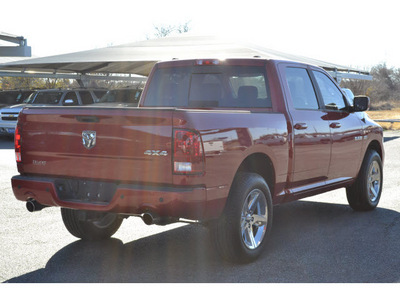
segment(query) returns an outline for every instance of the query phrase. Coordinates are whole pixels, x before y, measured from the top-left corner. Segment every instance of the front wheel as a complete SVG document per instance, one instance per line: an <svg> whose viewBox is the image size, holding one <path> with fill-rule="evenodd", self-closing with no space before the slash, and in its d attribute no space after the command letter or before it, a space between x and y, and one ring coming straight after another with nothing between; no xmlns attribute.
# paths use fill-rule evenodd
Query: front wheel
<svg viewBox="0 0 400 300"><path fill-rule="evenodd" d="M210 227L216 247L222 257L230 261L237 262L249 262L254 260L261 254L266 242L267 236L271 230L272 222L272 199L269 188L264 179L257 174L251 173L239 173L234 180L223 215Z"/></svg>
<svg viewBox="0 0 400 300"><path fill-rule="evenodd" d="M117 231L122 223L123 218L118 215L114 213L106 213L86 211L76 210L64 208L61 208L62 219L67 230L73 235L84 240L101 240L109 238Z"/></svg>
<svg viewBox="0 0 400 300"><path fill-rule="evenodd" d="M366 211L375 209L379 202L382 190L383 178L383 173L381 157L375 150L368 150L366 154L358 176L354 184L346 189L346 193L349 205L356 211Z"/></svg>

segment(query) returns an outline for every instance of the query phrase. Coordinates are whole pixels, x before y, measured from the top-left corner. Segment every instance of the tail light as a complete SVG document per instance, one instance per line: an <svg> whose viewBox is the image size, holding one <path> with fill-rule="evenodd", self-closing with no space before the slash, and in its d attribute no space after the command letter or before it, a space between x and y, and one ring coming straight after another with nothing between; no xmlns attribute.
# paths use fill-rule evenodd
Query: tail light
<svg viewBox="0 0 400 300"><path fill-rule="evenodd" d="M174 138L173 146L174 144L173 155L173 162L174 174L200 174L204 172L204 156L203 147L200 135L194 131L176 129L173 134Z"/></svg>
<svg viewBox="0 0 400 300"><path fill-rule="evenodd" d="M20 126L17 126L15 130L14 139L15 152L15 156L16 162L20 162L22 161L21 150L21 130Z"/></svg>

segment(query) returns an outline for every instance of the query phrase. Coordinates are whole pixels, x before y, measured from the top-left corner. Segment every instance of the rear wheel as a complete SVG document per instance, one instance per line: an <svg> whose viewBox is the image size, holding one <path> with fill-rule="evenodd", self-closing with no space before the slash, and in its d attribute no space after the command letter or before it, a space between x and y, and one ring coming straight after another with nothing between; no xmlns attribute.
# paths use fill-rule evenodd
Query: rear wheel
<svg viewBox="0 0 400 300"><path fill-rule="evenodd" d="M368 150L366 154L358 176L356 181L353 185L346 189L347 198L350 206L357 211L366 211L375 209L379 202L382 190L383 178L383 173L381 157L375 150Z"/></svg>
<svg viewBox="0 0 400 300"><path fill-rule="evenodd" d="M264 179L257 174L251 173L239 173L236 177L232 186L227 202L225 210L221 218L214 223L210 228L214 239L215 244L221 256L230 261L237 262L249 262L254 260L261 254L266 242L266 238L271 230L272 220L272 200L269 188Z"/></svg>
<svg viewBox="0 0 400 300"><path fill-rule="evenodd" d="M119 228L123 220L124 219L117 214L113 213L106 213L86 211L76 210L64 208L61 208L61 212L63 221L65 226L70 233L76 237L86 240L100 240L110 238Z"/></svg>

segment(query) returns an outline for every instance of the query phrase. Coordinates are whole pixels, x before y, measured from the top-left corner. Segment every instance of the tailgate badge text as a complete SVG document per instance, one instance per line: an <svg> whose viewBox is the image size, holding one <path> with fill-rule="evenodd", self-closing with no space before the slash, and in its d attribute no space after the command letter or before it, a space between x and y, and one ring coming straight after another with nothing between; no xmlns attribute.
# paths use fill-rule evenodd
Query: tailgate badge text
<svg viewBox="0 0 400 300"><path fill-rule="evenodd" d="M155 150L146 150L144 153L144 155L155 156L167 156L168 154L168 152L167 151Z"/></svg>

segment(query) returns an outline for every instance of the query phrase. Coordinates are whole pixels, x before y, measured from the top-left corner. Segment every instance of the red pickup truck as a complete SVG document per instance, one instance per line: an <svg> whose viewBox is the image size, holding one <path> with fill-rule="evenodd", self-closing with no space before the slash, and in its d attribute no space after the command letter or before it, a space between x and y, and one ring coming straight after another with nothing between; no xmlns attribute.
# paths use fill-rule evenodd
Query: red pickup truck
<svg viewBox="0 0 400 300"><path fill-rule="evenodd" d="M61 207L62 219L69 232L79 238L91 240L108 238L116 232L125 217L140 216L146 224L166 224L179 221L201 222L208 226L220 254L228 260L246 262L253 260L262 252L272 225L273 206L339 188L346 188L348 201L353 210L372 210L378 205L382 189L384 152L382 129L363 112L369 108L369 97L357 96L351 105L335 81L323 70L317 67L294 62L253 58L253 59L221 59L175 60L156 64L149 77L138 107L115 108L105 107L27 107L20 113L15 136L15 150L19 175L12 178L12 186L16 199L27 202L28 211L36 211L49 206Z"/></svg>

